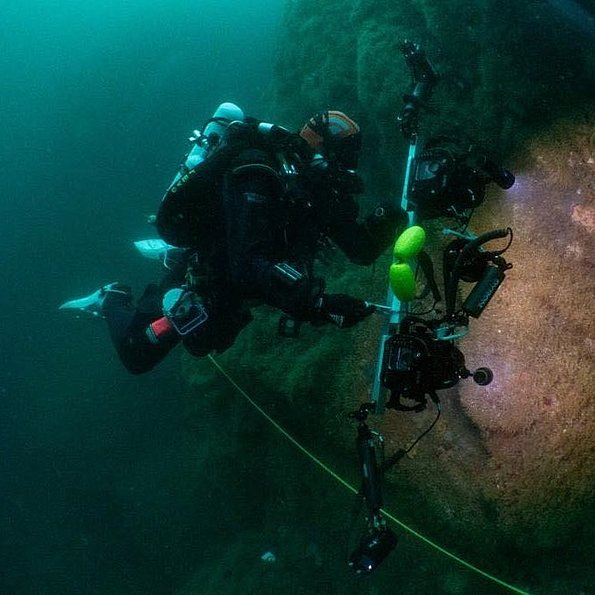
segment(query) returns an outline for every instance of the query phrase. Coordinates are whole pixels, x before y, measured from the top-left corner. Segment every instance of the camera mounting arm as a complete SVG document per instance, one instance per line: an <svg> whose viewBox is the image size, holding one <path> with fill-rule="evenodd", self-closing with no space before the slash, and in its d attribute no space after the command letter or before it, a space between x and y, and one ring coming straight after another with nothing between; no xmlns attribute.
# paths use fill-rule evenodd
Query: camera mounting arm
<svg viewBox="0 0 595 595"><path fill-rule="evenodd" d="M410 142L417 136L419 127L419 113L422 107L426 107L439 77L437 72L419 45L411 41L407 40L400 44L400 49L412 74L412 86L410 91L403 97L405 104L401 112L399 119L402 133Z"/></svg>
<svg viewBox="0 0 595 595"><path fill-rule="evenodd" d="M415 212L410 209L409 192L414 165L421 143L419 137L419 112L427 103L439 78L438 74L419 45L411 41L406 40L400 44L400 48L412 75L412 87L409 93L404 95L404 105L398 119L402 131L409 143L409 147L401 196L398 207L407 212L409 217L409 226L414 226L416 221ZM371 399L376 405L376 414L382 414L384 409L384 403L382 399L382 369L384 358L384 347L387 341L398 328L399 324L408 312L407 304L398 299L389 285L386 302L392 313L387 319L384 325L380 341L374 382L371 393Z"/></svg>
<svg viewBox="0 0 595 595"><path fill-rule="evenodd" d="M349 415L358 421L358 431L356 439L356 444L362 479L360 494L365 502L368 509L368 519L367 528L357 547L350 557L348 564L357 574L371 574L397 544L397 536L387 526L381 512L383 502L381 488L383 469L378 463L377 456L377 450L382 447L383 440L381 435L368 427L366 420L370 412L374 411L375 407L374 403L365 403L356 411Z"/></svg>
<svg viewBox="0 0 595 595"><path fill-rule="evenodd" d="M375 407L374 403L366 403L361 405L358 411L352 413L350 416L358 421L358 431L356 439L356 443L362 478L361 494L364 499L372 517L377 517L382 506L383 502L381 492L381 472L378 463L376 453L378 447L382 442L382 438L380 434L371 430L366 422L369 413L374 411Z"/></svg>

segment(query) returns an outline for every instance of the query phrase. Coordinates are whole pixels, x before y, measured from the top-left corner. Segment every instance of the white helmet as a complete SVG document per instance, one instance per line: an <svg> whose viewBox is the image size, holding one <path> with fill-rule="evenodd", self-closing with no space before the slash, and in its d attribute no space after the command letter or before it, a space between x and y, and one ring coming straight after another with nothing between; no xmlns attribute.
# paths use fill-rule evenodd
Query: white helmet
<svg viewBox="0 0 595 595"><path fill-rule="evenodd" d="M226 102L219 105L212 117L208 121L205 126L203 134L207 139L210 145L215 145L229 124L234 121L244 121L244 111L234 103Z"/></svg>

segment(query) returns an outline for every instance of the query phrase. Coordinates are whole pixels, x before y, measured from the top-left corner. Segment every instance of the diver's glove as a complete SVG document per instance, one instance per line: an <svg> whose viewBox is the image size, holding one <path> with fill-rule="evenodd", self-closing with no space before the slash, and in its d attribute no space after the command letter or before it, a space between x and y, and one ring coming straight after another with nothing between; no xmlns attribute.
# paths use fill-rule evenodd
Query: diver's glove
<svg viewBox="0 0 595 595"><path fill-rule="evenodd" d="M154 321L147 327L146 334L150 342L156 344L178 339L196 330L206 322L208 318L207 310L196 293L184 288L172 288L164 295L162 305L164 316Z"/></svg>
<svg viewBox="0 0 595 595"><path fill-rule="evenodd" d="M314 324L318 324L330 321L342 328L352 327L369 316L375 311L374 307L364 301L345 294L325 294L320 295L315 306L315 316L312 321Z"/></svg>
<svg viewBox="0 0 595 595"><path fill-rule="evenodd" d="M373 238L377 246L383 251L394 242L395 238L407 225L408 221L408 217L405 211L401 209L397 209L393 206L389 204L382 204L377 206L373 212L366 218L364 224L368 232Z"/></svg>

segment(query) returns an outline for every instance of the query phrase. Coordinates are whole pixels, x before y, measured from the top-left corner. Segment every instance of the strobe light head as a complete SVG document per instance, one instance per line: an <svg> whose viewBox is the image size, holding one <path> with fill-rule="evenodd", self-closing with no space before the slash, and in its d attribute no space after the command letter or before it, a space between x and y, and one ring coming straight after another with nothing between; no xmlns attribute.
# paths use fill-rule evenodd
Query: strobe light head
<svg viewBox="0 0 595 595"><path fill-rule="evenodd" d="M398 541L397 535L388 527L373 529L362 538L357 548L351 555L347 564L359 575L368 575L372 573L396 546Z"/></svg>

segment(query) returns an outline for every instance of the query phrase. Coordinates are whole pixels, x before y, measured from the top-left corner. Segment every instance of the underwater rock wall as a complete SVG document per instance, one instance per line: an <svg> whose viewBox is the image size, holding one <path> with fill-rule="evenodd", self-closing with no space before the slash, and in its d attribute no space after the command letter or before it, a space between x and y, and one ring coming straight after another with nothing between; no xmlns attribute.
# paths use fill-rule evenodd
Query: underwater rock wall
<svg viewBox="0 0 595 595"><path fill-rule="evenodd" d="M578 543L577 535L582 535L595 484L595 418L592 401L595 370L593 299L595 290L595 118L592 112L581 117L561 119L546 132L536 135L514 160L517 184L480 213L478 223L485 227L495 220L511 224L517 236L509 254L514 266L500 292L463 345L473 353L481 353L493 368L497 379L482 392L466 385L461 388L464 409L482 431L482 440L490 453L485 478L501 503L502 521L518 533L517 539L533 546L557 548L563 538ZM593 543L593 534L584 544Z"/></svg>
<svg viewBox="0 0 595 595"><path fill-rule="evenodd" d="M335 0L323 2L295 0L289 4L277 69L277 103L285 118L296 125L313 110L334 107L350 112L363 124L367 139L379 138L383 145L393 146L396 134L395 121L409 77L399 51L400 40L411 39L422 44L443 77L432 103L437 110L428 123L428 127L463 132L502 153L518 145L535 126L550 123L558 114L592 102L595 82L595 53L592 49L593 38L580 31L547 2L536 0L520 3L504 3L493 0L436 2L432 0Z"/></svg>

